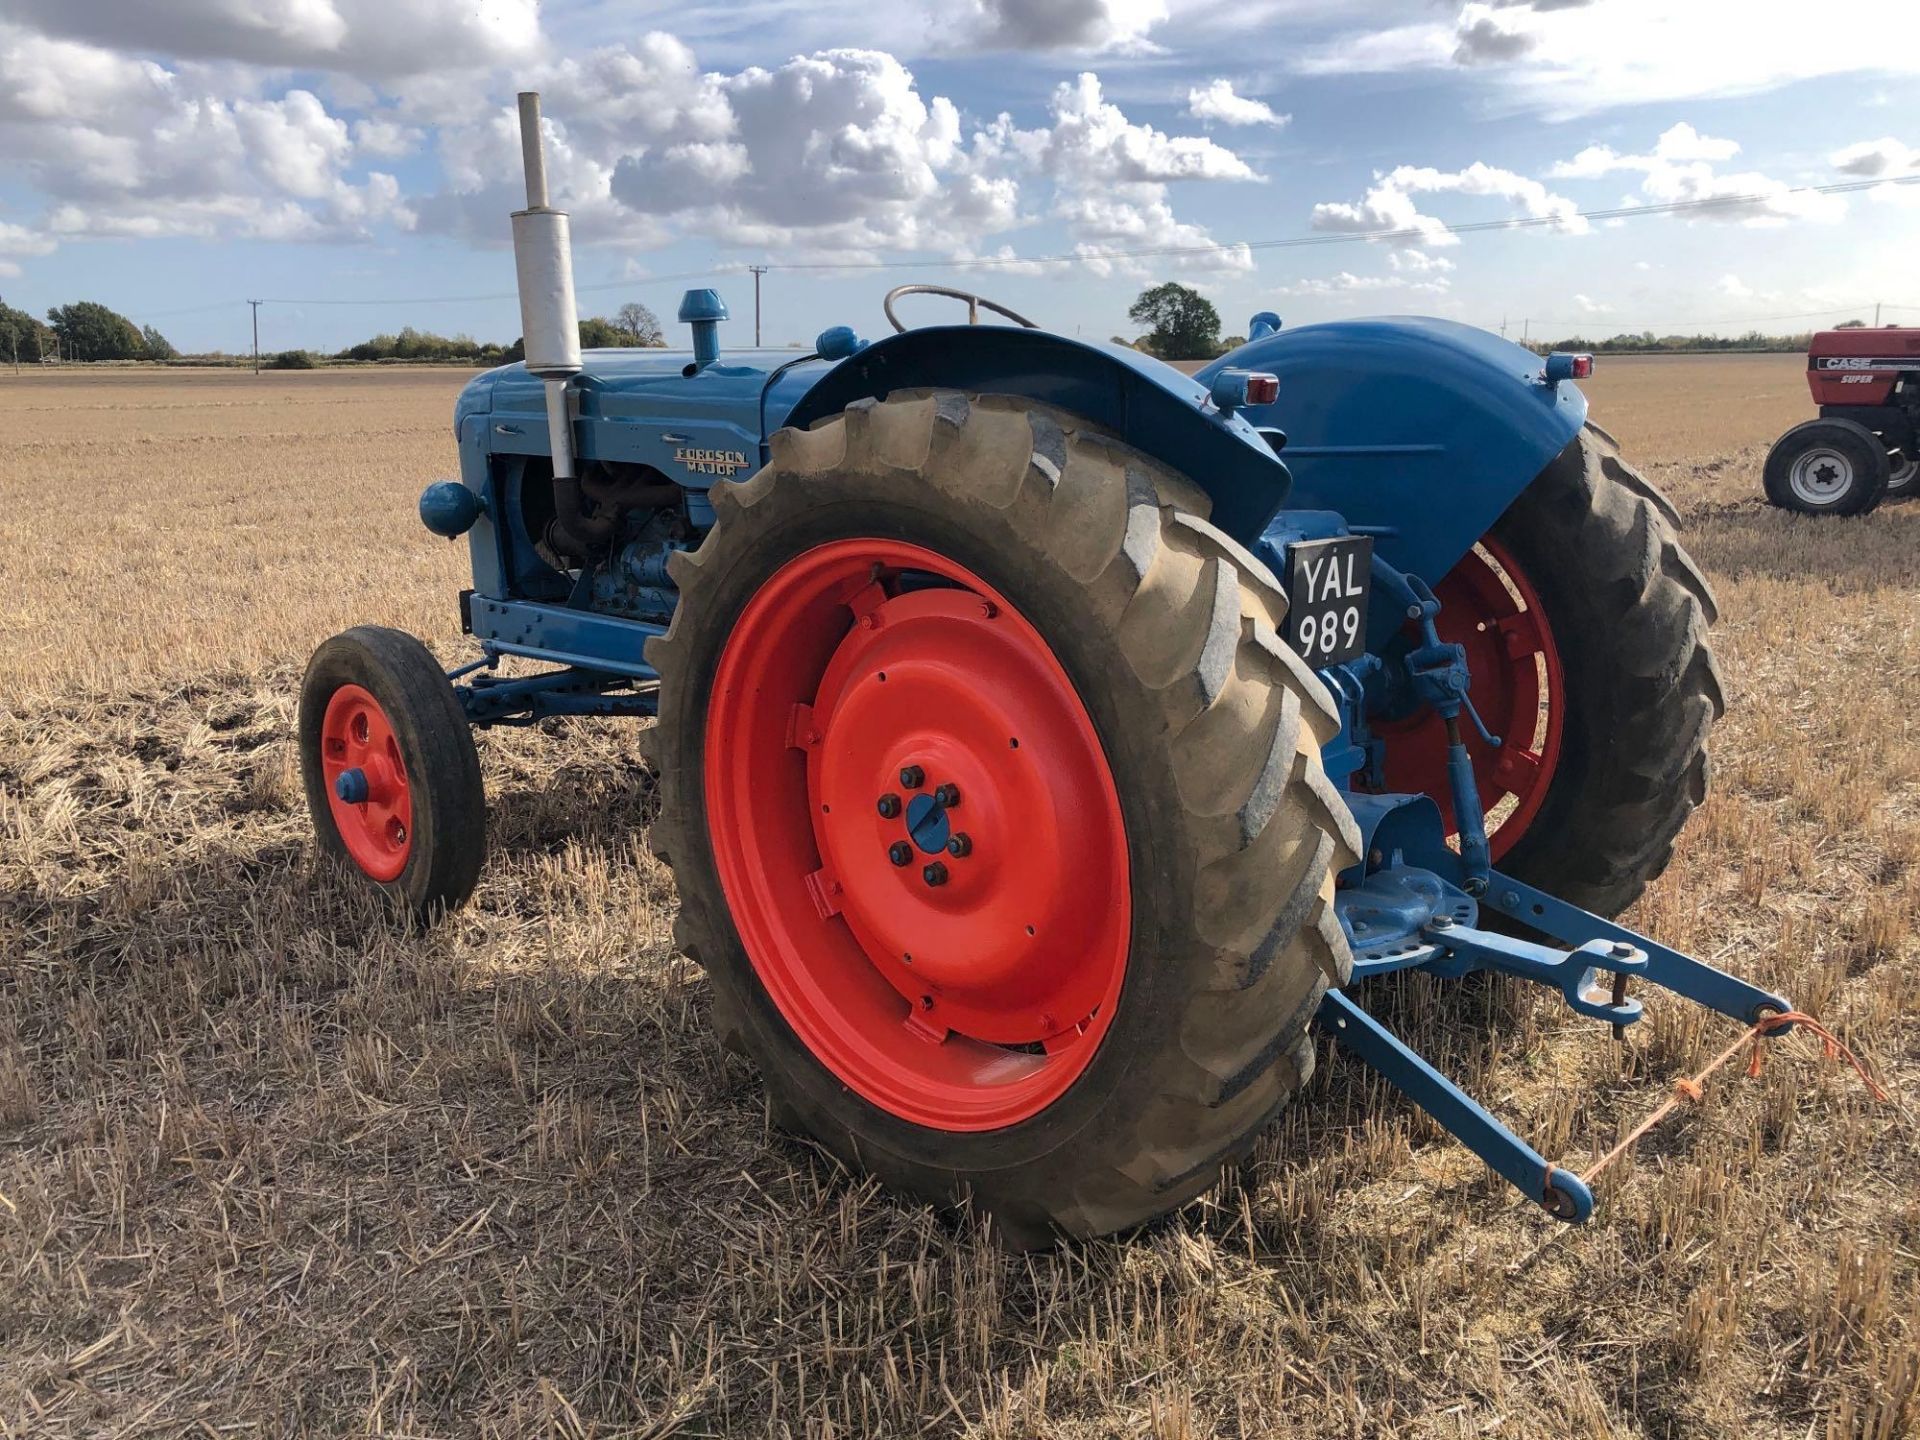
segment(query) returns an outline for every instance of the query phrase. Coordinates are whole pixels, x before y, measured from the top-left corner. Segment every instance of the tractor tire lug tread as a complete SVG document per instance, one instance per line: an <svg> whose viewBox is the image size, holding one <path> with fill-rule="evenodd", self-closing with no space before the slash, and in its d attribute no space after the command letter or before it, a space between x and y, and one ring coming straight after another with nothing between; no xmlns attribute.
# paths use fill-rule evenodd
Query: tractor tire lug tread
<svg viewBox="0 0 1920 1440"><path fill-rule="evenodd" d="M700 550L668 632L647 649L661 676L658 848L674 854L682 907L675 945L706 958L716 1031L751 1057L778 1100L773 1113L811 1134L836 1156L914 1194L988 1213L1004 1242L1023 1247L1131 1228L1207 1190L1313 1070L1310 1023L1328 986L1345 982L1353 961L1332 912L1333 874L1356 860L1357 829L1320 767L1319 746L1335 729L1331 700L1311 671L1278 640L1285 595L1264 564L1207 523L1207 498L1194 485L1072 415L1016 397L904 391L770 439L770 464L738 486ZM1062 652L1110 747L1151 763L1113 764L1127 810L1155 817L1132 841L1154 873L1135 882L1136 943L1113 1032L1077 1086L1037 1117L997 1132L937 1132L900 1121L855 1096L805 1051L753 977L714 874L702 800L704 693L729 617L801 527L882 511L899 535L921 515L932 532L977 537L980 555L1007 557L989 574ZM1098 668L1069 662L1105 652Z"/></svg>
<svg viewBox="0 0 1920 1440"><path fill-rule="evenodd" d="M1706 747L1712 724L1725 710L1724 687L1707 639L1718 610L1710 585L1675 536L1678 513L1660 492L1621 457L1610 435L1589 422L1496 524L1493 533L1542 591L1569 689L1561 765L1541 810L1500 864L1519 878L1606 917L1618 915L1667 867L1679 831L1706 796L1710 774Z"/></svg>

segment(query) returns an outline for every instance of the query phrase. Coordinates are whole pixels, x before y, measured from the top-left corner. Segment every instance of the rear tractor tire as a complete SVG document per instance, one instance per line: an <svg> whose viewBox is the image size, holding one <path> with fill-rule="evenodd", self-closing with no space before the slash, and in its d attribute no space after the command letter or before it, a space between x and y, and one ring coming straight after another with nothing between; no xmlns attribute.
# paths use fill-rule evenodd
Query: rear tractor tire
<svg viewBox="0 0 1920 1440"><path fill-rule="evenodd" d="M1888 486L1884 499L1890 501L1909 499L1920 493L1920 460L1905 450L1889 452L1890 473Z"/></svg>
<svg viewBox="0 0 1920 1440"><path fill-rule="evenodd" d="M1193 485L1067 414L1008 397L906 391L773 439L771 463L748 482L714 487L717 524L698 550L673 561L683 603L647 655L661 675L660 724L647 734L663 792L655 842L680 886L680 948L707 968L717 1029L762 1072L777 1118L899 1190L989 1214L1003 1242L1025 1248L1134 1227L1204 1192L1312 1072L1309 1024L1327 987L1345 981L1352 961L1331 905L1334 873L1354 862L1358 833L1319 762L1337 723L1323 686L1277 636L1286 601L1266 568L1206 521L1207 500Z"/></svg>
<svg viewBox="0 0 1920 1440"><path fill-rule="evenodd" d="M1824 418L1802 423L1782 435L1769 452L1764 465L1764 485L1767 498L1776 507L1810 515L1853 516L1869 513L1886 497L1891 481L1892 459L1877 436L1855 421L1839 418Z"/></svg>
<svg viewBox="0 0 1920 1440"><path fill-rule="evenodd" d="M1496 867L1604 917L1619 915L1665 869L1680 830L1708 793L1708 733L1725 708L1721 680L1707 641L1717 609L1708 583L1677 540L1678 515L1656 488L1622 459L1611 437L1590 423L1547 466L1466 557L1437 586L1441 638L1466 646L1477 708L1504 744L1491 748L1470 730L1467 741L1482 801L1490 811L1490 845ZM1453 824L1445 771L1446 737L1439 718L1430 711L1377 726L1386 742L1385 788L1431 794Z"/></svg>
<svg viewBox="0 0 1920 1440"><path fill-rule="evenodd" d="M305 673L299 704L299 745L304 787L321 854L385 894L415 919L429 923L465 902L477 882L485 852L485 800L478 758L468 721L439 663L419 640L399 630L364 625L331 637L316 650Z"/></svg>

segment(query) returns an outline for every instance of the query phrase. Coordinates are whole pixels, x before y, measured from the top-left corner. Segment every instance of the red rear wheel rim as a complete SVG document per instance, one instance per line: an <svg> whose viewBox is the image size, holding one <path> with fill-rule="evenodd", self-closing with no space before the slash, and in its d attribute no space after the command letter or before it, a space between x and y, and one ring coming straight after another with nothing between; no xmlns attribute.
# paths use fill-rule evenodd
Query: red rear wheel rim
<svg viewBox="0 0 1920 1440"><path fill-rule="evenodd" d="M1496 862L1520 840L1544 803L1560 759L1566 702L1564 674L1548 616L1531 581L1505 547L1488 535L1434 589L1442 608L1436 625L1443 641L1464 645L1472 679L1471 699L1490 731L1505 742L1497 749L1486 745L1462 717L1481 802L1488 812L1491 856ZM1385 740L1384 776L1388 792L1429 794L1438 802L1450 834L1458 832L1446 773L1446 738L1443 720L1428 708L1415 716L1373 723L1374 732Z"/></svg>
<svg viewBox="0 0 1920 1440"><path fill-rule="evenodd" d="M384 710L370 691L356 684L345 684L331 695L321 726L321 766L336 829L355 864L371 878L384 883L396 880L405 869L413 847L413 814L409 782L398 739Z"/></svg>
<svg viewBox="0 0 1920 1440"><path fill-rule="evenodd" d="M963 566L922 547L877 538L823 544L782 566L755 593L729 634L717 668L705 728L707 820L719 879L751 966L783 1017L812 1055L868 1102L913 1123L949 1131L993 1130L1029 1118L1057 1100L1085 1070L1111 1022L1125 971L1131 926L1128 853L1118 794L1095 728L1073 685L1040 634L1004 597Z"/></svg>

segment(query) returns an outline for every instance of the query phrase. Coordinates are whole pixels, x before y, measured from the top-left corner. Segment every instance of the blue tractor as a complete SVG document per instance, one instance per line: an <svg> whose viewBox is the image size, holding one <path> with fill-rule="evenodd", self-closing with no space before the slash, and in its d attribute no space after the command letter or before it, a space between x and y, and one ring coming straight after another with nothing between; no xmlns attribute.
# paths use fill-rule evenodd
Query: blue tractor
<svg viewBox="0 0 1920 1440"><path fill-rule="evenodd" d="M678 948L706 967L716 1026L763 1075L776 1118L907 1193L977 1206L1017 1245L1124 1230L1193 1198L1243 1152L1313 1070L1315 1022L1397 1084L1553 1216L1584 1221L1594 1200L1577 1175L1549 1163L1363 1010L1352 982L1391 970L1504 971L1553 987L1577 1013L1619 1028L1640 1018L1635 976L1752 1025L1789 1003L1613 922L1659 871L1708 784L1707 737L1723 703L1707 637L1714 601L1675 537L1675 512L1586 417L1584 355L1539 356L1468 326L1425 318L1253 327L1247 344L1191 378L1134 351L1055 336L971 294L944 292L1016 323L904 328L867 343L836 327L811 352L720 353L715 292L686 295L692 350L577 351L563 217L546 206L533 110L527 210L515 216L529 360L474 379L455 408L462 474L421 497L426 527L470 544L474 579L459 608L481 657L448 676L417 639L356 628L319 647L300 697L303 772L321 847L426 919L464 902L483 862L484 803L472 729L567 715L658 716L644 733L662 804L652 837L679 884Z"/></svg>

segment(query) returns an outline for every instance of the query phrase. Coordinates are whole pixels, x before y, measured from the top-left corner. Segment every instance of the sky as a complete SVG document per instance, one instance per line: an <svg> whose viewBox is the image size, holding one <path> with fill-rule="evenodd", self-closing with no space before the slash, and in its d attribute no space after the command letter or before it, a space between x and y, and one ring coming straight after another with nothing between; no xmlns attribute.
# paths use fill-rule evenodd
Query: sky
<svg viewBox="0 0 1920 1440"><path fill-rule="evenodd" d="M262 347L334 349L402 325L505 341L518 332L507 214L522 201L513 95L542 90L554 203L572 211L583 314L639 299L669 321L687 285L713 284L732 306L723 344L753 342L753 265L762 264L766 343L798 343L837 323L875 334L886 287L916 280L977 289L1066 334L1136 334L1126 308L1143 287L1172 278L1208 294L1234 334L1255 310L1275 309L1291 324L1355 314L1431 312L1538 338L1644 330L1797 330L1854 316L1920 324L1920 279L1912 262L1920 177L1920 8L1753 0L732 0L0 0L0 299L30 311L92 298L158 327L182 350L247 349L253 297L259 298ZM911 315L943 321L939 302L919 300ZM1514 229L1454 229L1519 218Z"/></svg>

